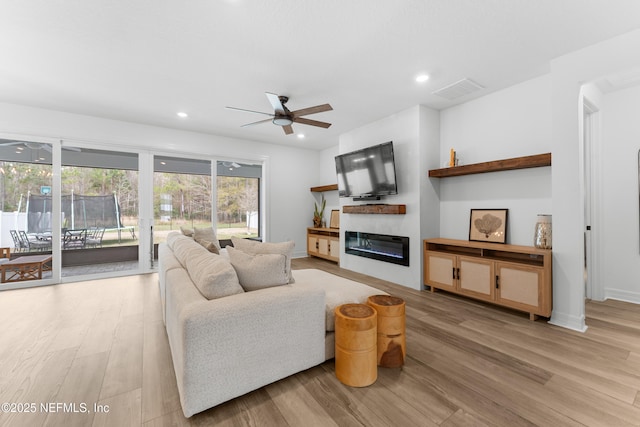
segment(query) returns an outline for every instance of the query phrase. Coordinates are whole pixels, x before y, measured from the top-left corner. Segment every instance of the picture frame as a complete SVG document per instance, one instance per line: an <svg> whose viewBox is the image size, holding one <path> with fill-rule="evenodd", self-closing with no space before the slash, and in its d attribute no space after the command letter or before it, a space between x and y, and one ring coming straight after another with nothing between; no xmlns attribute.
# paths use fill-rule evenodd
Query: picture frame
<svg viewBox="0 0 640 427"><path fill-rule="evenodd" d="M336 228L336 229L340 227L340 221L339 210L333 210L331 211L329 228Z"/></svg>
<svg viewBox="0 0 640 427"><path fill-rule="evenodd" d="M470 214L469 237L469 241L475 241L497 243L505 244L506 240L508 213L508 209L471 209Z"/></svg>

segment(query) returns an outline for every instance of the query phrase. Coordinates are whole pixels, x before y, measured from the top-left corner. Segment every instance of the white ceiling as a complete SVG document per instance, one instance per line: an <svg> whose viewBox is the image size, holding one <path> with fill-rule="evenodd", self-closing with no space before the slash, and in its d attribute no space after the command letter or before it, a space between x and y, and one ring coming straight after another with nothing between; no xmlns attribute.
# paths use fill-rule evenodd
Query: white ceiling
<svg viewBox="0 0 640 427"><path fill-rule="evenodd" d="M322 148L336 145L340 134L420 103L439 110L455 104L431 92L468 77L486 88L457 99L458 104L548 72L551 59L640 27L640 1L634 0L300 0L21 0L0 0L0 102L17 103L76 113L295 146ZM281 128L270 123L241 128L243 124L266 118L261 115L225 110L226 105L271 113L264 91L290 96L288 107L293 110L329 102L335 110L306 117L333 123L329 130L294 124L294 130L306 134L304 141L284 134ZM432 77L424 84L415 83L415 75L425 72ZM186 111L190 118L178 119L176 111Z"/></svg>

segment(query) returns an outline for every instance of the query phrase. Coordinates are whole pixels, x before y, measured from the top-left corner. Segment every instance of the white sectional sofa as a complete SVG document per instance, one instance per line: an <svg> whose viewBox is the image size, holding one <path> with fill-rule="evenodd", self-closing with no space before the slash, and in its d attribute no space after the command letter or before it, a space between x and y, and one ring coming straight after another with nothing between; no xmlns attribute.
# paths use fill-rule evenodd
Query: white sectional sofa
<svg viewBox="0 0 640 427"><path fill-rule="evenodd" d="M334 308L340 304L352 302L365 302L369 295L385 294L380 290L318 270L297 270L293 272L284 272L284 283L262 288L255 283L247 287L255 290L245 291L238 279L235 269L246 282L251 276L273 281L260 267L271 244L251 243L262 246L241 255L237 249L230 249L231 256L223 249L220 255L211 253L191 238L174 232L169 234L166 243L159 244L159 285L163 311L183 413L187 417L286 377L319 364L334 356ZM250 270L255 264L255 274ZM269 262L278 260L272 257Z"/></svg>

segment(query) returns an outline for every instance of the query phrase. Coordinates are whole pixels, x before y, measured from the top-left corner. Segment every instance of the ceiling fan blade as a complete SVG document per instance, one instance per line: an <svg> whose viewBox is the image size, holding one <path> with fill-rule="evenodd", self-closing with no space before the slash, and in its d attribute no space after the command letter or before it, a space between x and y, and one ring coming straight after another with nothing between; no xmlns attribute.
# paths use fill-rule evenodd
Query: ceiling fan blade
<svg viewBox="0 0 640 427"><path fill-rule="evenodd" d="M312 107L306 108L294 111L291 113L295 116L298 117L306 115L329 111L333 110L333 109L330 104L321 104L323 105L319 105Z"/></svg>
<svg viewBox="0 0 640 427"><path fill-rule="evenodd" d="M277 114L286 114L286 111L284 106L280 100L279 96L275 94L267 92L265 92L266 95L274 110Z"/></svg>
<svg viewBox="0 0 640 427"><path fill-rule="evenodd" d="M266 119L258 121L245 124L241 125L241 127L246 127L258 124L269 122L273 121L272 120L271 118L267 119Z"/></svg>
<svg viewBox="0 0 640 427"><path fill-rule="evenodd" d="M293 121L297 123L309 125L319 127L325 128L329 128L331 125L331 123L323 122L309 119L300 117L295 117L294 116Z"/></svg>
<svg viewBox="0 0 640 427"><path fill-rule="evenodd" d="M285 134L288 135L294 133L293 129L291 125L286 125L281 127L283 128Z"/></svg>
<svg viewBox="0 0 640 427"><path fill-rule="evenodd" d="M274 114L257 111L239 108L227 106L225 108L230 110L246 112L261 114L271 116L272 116L273 118Z"/></svg>

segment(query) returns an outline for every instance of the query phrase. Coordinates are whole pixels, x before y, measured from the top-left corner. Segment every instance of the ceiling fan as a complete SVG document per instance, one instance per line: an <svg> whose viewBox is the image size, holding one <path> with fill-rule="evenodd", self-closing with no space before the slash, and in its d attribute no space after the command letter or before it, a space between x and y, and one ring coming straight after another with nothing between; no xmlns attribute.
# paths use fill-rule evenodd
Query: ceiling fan
<svg viewBox="0 0 640 427"><path fill-rule="evenodd" d="M313 120L302 117L308 115L333 110L329 104L324 104L293 111L290 111L285 105L289 99L288 97L266 92L265 93L274 110L274 113L266 113L258 111L250 110L227 106L226 108L232 110L248 112L266 115L270 116L270 118L242 125L242 127L250 126L271 121L274 124L282 127L286 135L293 134L292 122L324 128L328 128L332 125L329 123Z"/></svg>

